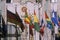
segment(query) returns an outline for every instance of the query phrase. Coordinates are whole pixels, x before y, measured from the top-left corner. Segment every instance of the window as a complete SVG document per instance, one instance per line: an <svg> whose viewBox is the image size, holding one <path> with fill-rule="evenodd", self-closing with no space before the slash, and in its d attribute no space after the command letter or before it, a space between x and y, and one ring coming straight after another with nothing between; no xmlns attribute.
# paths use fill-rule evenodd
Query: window
<svg viewBox="0 0 60 40"><path fill-rule="evenodd" d="M11 3L11 0L6 0L6 3Z"/></svg>
<svg viewBox="0 0 60 40"><path fill-rule="evenodd" d="M42 0L36 0L36 3L42 3Z"/></svg>
<svg viewBox="0 0 60 40"><path fill-rule="evenodd" d="M49 0L53 3L56 3L58 1L56 0Z"/></svg>

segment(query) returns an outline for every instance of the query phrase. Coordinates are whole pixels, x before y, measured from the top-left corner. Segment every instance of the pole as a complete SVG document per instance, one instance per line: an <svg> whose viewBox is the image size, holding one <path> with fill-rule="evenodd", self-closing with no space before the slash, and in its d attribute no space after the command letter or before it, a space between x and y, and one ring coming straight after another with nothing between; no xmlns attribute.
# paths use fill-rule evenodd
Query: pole
<svg viewBox="0 0 60 40"><path fill-rule="evenodd" d="M18 40L18 35L17 24L16 27L16 40Z"/></svg>
<svg viewBox="0 0 60 40"><path fill-rule="evenodd" d="M18 40L18 33L17 26L17 22L16 24L16 40ZM15 12L17 12L17 5L15 3ZM16 21L17 21L17 20L16 19Z"/></svg>
<svg viewBox="0 0 60 40"><path fill-rule="evenodd" d="M29 24L26 24L27 28L27 40L31 39L29 37Z"/></svg>

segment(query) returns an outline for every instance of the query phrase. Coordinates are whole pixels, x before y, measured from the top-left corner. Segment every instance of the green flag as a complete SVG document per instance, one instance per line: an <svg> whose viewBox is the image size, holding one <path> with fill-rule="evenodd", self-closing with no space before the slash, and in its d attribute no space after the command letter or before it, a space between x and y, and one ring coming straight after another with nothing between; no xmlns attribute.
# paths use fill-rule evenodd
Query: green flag
<svg viewBox="0 0 60 40"><path fill-rule="evenodd" d="M40 29L38 22L39 22L39 21L36 15L35 10L34 11L34 25L35 31L36 29L39 33Z"/></svg>

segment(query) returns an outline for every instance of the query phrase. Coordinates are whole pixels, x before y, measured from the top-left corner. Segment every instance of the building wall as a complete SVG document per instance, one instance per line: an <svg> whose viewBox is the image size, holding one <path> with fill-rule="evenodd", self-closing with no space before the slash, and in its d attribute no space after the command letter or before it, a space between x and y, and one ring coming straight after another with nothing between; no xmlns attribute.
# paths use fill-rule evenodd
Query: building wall
<svg viewBox="0 0 60 40"><path fill-rule="evenodd" d="M12 4L14 1L14 3L18 3L22 2L25 3L27 1L35 2L35 0L11 0Z"/></svg>

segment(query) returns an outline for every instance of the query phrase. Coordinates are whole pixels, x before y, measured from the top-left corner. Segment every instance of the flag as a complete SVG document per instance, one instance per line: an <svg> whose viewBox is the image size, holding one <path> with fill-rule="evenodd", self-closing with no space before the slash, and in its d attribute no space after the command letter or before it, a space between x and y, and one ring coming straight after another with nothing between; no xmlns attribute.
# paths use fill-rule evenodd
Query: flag
<svg viewBox="0 0 60 40"><path fill-rule="evenodd" d="M45 18L47 23L47 27L50 29L52 29L53 26L52 23L47 14L45 10Z"/></svg>
<svg viewBox="0 0 60 40"><path fill-rule="evenodd" d="M44 31L44 29L45 27L43 19L41 21L41 25L40 32L43 37Z"/></svg>
<svg viewBox="0 0 60 40"><path fill-rule="evenodd" d="M45 17L46 21L50 21L50 20L45 10Z"/></svg>
<svg viewBox="0 0 60 40"><path fill-rule="evenodd" d="M8 10L7 11L7 21L12 23L17 24L16 21L16 15L15 14Z"/></svg>
<svg viewBox="0 0 60 40"><path fill-rule="evenodd" d="M29 29L30 35L34 36L33 35L33 30L31 30L35 27L34 26L30 15L29 18L30 16L29 21L30 19Z"/></svg>
<svg viewBox="0 0 60 40"><path fill-rule="evenodd" d="M16 10L15 8L16 16L16 18L23 32L24 28L25 28L22 20L19 16Z"/></svg>
<svg viewBox="0 0 60 40"><path fill-rule="evenodd" d="M57 13L57 11L56 13L53 9L52 14L52 18L51 19L53 23L58 25Z"/></svg>
<svg viewBox="0 0 60 40"><path fill-rule="evenodd" d="M17 14L18 13L15 14L8 10L7 11L7 21L15 24L20 26L22 28L20 29L24 29L24 26L21 19L20 18ZM24 30L22 30L22 31L23 31Z"/></svg>
<svg viewBox="0 0 60 40"><path fill-rule="evenodd" d="M58 32L58 23L57 12L56 13L53 9L52 14L52 18L51 19L52 21L55 25L54 24L55 28L54 26L55 32L56 35Z"/></svg>
<svg viewBox="0 0 60 40"><path fill-rule="evenodd" d="M27 10L25 13L25 17L24 22L28 24L30 24L30 18L27 13Z"/></svg>
<svg viewBox="0 0 60 40"><path fill-rule="evenodd" d="M33 35L33 31L32 28L34 27L33 23L32 25L29 25L29 29L30 35L34 36Z"/></svg>
<svg viewBox="0 0 60 40"><path fill-rule="evenodd" d="M36 29L39 33L40 29L38 22L39 22L39 21L36 15L35 10L34 11L34 17L33 15L34 19L34 25L35 31Z"/></svg>

